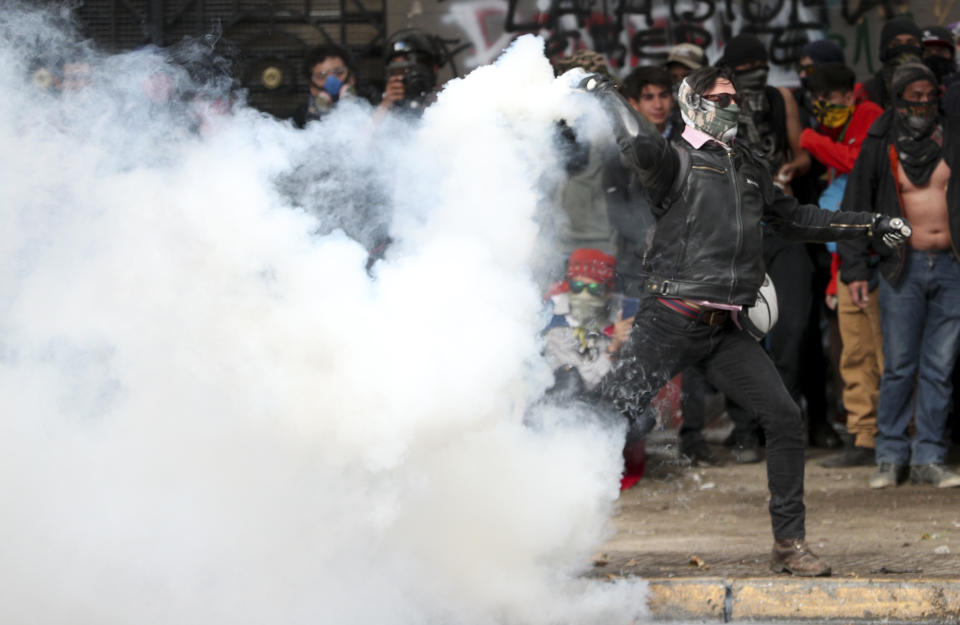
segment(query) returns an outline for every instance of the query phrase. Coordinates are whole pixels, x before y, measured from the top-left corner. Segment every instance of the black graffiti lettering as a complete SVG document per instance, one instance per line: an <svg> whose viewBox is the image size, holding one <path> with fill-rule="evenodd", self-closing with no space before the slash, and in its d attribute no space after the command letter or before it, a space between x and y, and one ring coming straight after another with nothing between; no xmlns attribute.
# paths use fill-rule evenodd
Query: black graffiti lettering
<svg viewBox="0 0 960 625"><path fill-rule="evenodd" d="M611 56L613 52L619 48L626 48L618 41L621 30L620 24L610 23L603 24L592 24L588 29L594 48L597 52Z"/></svg>
<svg viewBox="0 0 960 625"><path fill-rule="evenodd" d="M553 25L548 14L546 22L537 21L518 23L516 20L518 0L508 0L508 4L505 18L504 29L505 32L537 32L544 28L552 29Z"/></svg>
<svg viewBox="0 0 960 625"><path fill-rule="evenodd" d="M681 23L674 26L672 31L674 43L692 43L699 46L705 50L713 43L713 35L707 30L700 25L687 23Z"/></svg>
<svg viewBox="0 0 960 625"><path fill-rule="evenodd" d="M798 62L802 56L803 47L809 42L809 39L806 28L796 28L791 26L777 33L774 33L770 46L770 61L775 64L787 66L792 65Z"/></svg>
<svg viewBox="0 0 960 625"><path fill-rule="evenodd" d="M633 55L640 59L647 59L652 60L658 63L666 62L667 54L662 52L649 52L644 50L644 46L657 47L662 47L667 45L667 32L665 28L654 28L636 32L630 43L630 49Z"/></svg>
<svg viewBox="0 0 960 625"><path fill-rule="evenodd" d="M628 51L640 61L663 62L667 56L665 52L655 50L680 42L694 43L705 49L716 43L722 45L734 35L732 25L742 16L740 32L758 35L767 43L771 63L786 66L796 63L809 39L808 31L826 29L829 25L829 8L836 0L619 0L613 14L605 12L594 12L598 0L552 0L549 10L525 22L517 21L518 0L507 0L505 32L548 32L549 36L547 44L548 53L565 51L572 42L588 35L594 50L607 56L610 64L615 67L624 65ZM902 0L841 0L843 18L852 24L873 8L891 10L893 4ZM628 47L622 43L627 16L640 16L645 26L631 36ZM661 21L654 25L653 10L656 5L670 9L665 27ZM560 30L560 18L573 15L576 19L576 30ZM860 24L854 49L859 58L865 35Z"/></svg>
<svg viewBox="0 0 960 625"><path fill-rule="evenodd" d="M715 4L714 0L692 0L694 9L678 13L676 0L669 0L671 18L675 21L685 20L686 21L701 22L706 20L713 16L715 12ZM699 13L697 13L697 5L703 5L706 7Z"/></svg>
<svg viewBox="0 0 960 625"><path fill-rule="evenodd" d="M638 15L643 17L647 26L653 26L652 8L653 0L622 0L617 11L619 23L623 24L623 17L627 15Z"/></svg>
<svg viewBox="0 0 960 625"><path fill-rule="evenodd" d="M734 21L736 17L733 6L735 0L725 0L725 8L724 23L728 24Z"/></svg>
<svg viewBox="0 0 960 625"><path fill-rule="evenodd" d="M850 0L841 0L841 14L849 25L853 25L859 23L862 17L874 9L879 9L879 13L889 16L897 15L899 11L897 5L900 3L895 0L859 0L855 9L850 7Z"/></svg>
<svg viewBox="0 0 960 625"><path fill-rule="evenodd" d="M545 46L545 53L548 58L552 58L559 55L563 54L569 46L571 41L579 41L581 37L579 31L573 30L555 32L547 40Z"/></svg>
<svg viewBox="0 0 960 625"><path fill-rule="evenodd" d="M750 25L755 26L766 24L779 14L784 6L786 0L743 0L742 7L743 17Z"/></svg>

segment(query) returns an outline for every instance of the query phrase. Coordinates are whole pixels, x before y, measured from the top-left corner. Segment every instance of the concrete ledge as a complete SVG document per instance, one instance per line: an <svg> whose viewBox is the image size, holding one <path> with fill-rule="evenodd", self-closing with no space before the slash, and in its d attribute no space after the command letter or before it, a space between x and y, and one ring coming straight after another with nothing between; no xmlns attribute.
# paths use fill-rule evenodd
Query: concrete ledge
<svg viewBox="0 0 960 625"><path fill-rule="evenodd" d="M819 578L784 578L731 579L711 578L685 579L649 579L649 607L655 616L662 619L698 618L732 621L755 619L776 620L845 620L940 623L955 623L960 617L960 579L920 579L893 581L877 579Z"/></svg>

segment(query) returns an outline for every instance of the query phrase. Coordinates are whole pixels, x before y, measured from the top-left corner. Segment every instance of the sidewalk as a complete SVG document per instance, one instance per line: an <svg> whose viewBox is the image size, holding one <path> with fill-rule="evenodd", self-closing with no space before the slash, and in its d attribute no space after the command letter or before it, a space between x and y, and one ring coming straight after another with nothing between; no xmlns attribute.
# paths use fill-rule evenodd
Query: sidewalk
<svg viewBox="0 0 960 625"><path fill-rule="evenodd" d="M849 622L854 619L955 623L960 619L960 489L939 489L907 483L895 489L875 491L866 486L873 467L828 470L818 466L817 461L836 452L808 449L806 471L807 539L813 550L833 565L833 577L812 580L772 574L768 567L772 537L767 507L765 464L739 465L731 462L721 467L686 467L676 459L676 431L660 432L649 441L645 478L621 495L619 512L614 520L618 533L596 554L594 572L598 576L640 576L650 581L650 607L658 617L718 619L815 619L832 622ZM725 458L730 454L718 444L714 448ZM724 433L713 431L710 440L721 439ZM959 463L955 448L949 462Z"/></svg>

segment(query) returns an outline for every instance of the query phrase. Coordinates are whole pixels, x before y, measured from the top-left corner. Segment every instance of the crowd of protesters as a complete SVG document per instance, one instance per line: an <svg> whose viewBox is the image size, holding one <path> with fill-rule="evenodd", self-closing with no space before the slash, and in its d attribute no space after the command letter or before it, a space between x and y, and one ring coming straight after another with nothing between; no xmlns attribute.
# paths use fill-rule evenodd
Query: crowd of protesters
<svg viewBox="0 0 960 625"><path fill-rule="evenodd" d="M907 479L940 488L960 486L960 476L945 464L950 442L960 431L955 415L953 378L960 342L960 190L949 182L959 148L960 93L954 35L942 26L921 27L900 16L883 24L879 48L880 70L860 83L836 43L826 38L806 44L796 68L801 84L793 90L769 85L769 58L763 42L748 33L730 38L714 63L692 42L673 46L664 65L637 67L618 80L595 51L583 50L553 61L557 75L580 67L579 89L597 100L612 122L612 133L603 140L580 138L574 120L556 120L556 148L567 178L556 196L555 246L566 256L565 270L544 296L550 320L543 332L544 356L556 375L550 399L584 401L625 415L631 423L624 452L628 474L658 416L650 405L655 394L680 373L683 399L679 454L692 464L720 465L723 458L704 437L712 397L719 397L734 427L726 442L736 463L766 462L774 538L773 569L800 575L829 575L830 569L804 542L803 470L805 446L844 448L821 463L824 467L875 466L870 488L894 487ZM347 50L333 45L312 49L304 61L309 90L292 120L306 128L346 99L368 98L379 116L418 115L435 100L444 52L437 37L409 28L387 39L382 92L370 93ZM832 379L837 398L827 396Z"/></svg>
<svg viewBox="0 0 960 625"><path fill-rule="evenodd" d="M950 114L960 111L960 81L956 81L954 34L942 26L921 27L900 16L884 23L878 51L881 69L859 83L839 46L827 38L806 44L796 68L801 84L795 90L768 85L769 59L764 44L746 33L728 40L713 65L731 73L737 96L737 144L748 147L781 193L824 209L875 213L906 219L915 230L903 252L866 239L823 244L791 240L774 228L764 227L762 256L766 282L772 285L779 319L759 338L803 419L806 445L844 450L821 463L828 467L877 465L871 487L893 486L907 478L941 487L960 486L960 476L944 465L951 434L952 375L960 341L960 309L951 298L960 293L958 260L952 230L960 221L947 218L955 203L948 194L952 147ZM602 375L615 368L618 350L629 334L650 280L650 246L659 220L658 203L638 176L610 162L620 157L612 137L609 145L585 145L563 121L557 131L569 180L558 196L557 246L571 258L566 280L551 290L548 298L556 313L546 333L548 357L557 370L557 388L566 393L595 394ZM684 77L711 64L699 46L684 42L672 48L664 65L638 67L619 80L610 74L602 56L587 49L554 61L558 75L574 67L608 79L629 105L669 143L687 142L678 96ZM381 116L395 110L417 111L431 104L443 55L431 35L410 29L394 36L387 43L385 86L376 109ZM320 117L341 99L357 97L356 74L348 53L330 45L314 51L306 64L311 92L295 119L300 126ZM680 429L680 454L692 463L721 464L721 456L702 436L710 401L718 396L702 366L683 370L683 420ZM754 406L740 405L727 395L723 409L735 425L726 443L735 462L760 462L767 440ZM573 333L562 338L557 327L569 327Z"/></svg>

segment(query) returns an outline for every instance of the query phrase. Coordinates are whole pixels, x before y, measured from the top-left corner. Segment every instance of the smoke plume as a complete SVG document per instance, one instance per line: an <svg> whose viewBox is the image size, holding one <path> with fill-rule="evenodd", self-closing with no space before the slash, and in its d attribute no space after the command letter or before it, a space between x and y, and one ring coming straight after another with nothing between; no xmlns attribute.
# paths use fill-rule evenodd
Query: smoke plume
<svg viewBox="0 0 960 625"><path fill-rule="evenodd" d="M623 430L573 408L536 407L551 375L539 357L540 294L534 269L542 243L536 216L547 210L559 168L552 146L555 119L587 116L590 107L561 79L554 79L539 39L521 38L499 61L449 85L419 122L390 119L376 125L369 106L348 104L302 132L242 105L216 65L203 77L158 49L107 56L83 44L61 16L5 3L0 18L0 463L0 620L7 623L216 624L628 623L644 610L635 586L585 581L580 575L606 536L617 492ZM370 243L387 234L392 241L384 259L367 268Z"/></svg>

